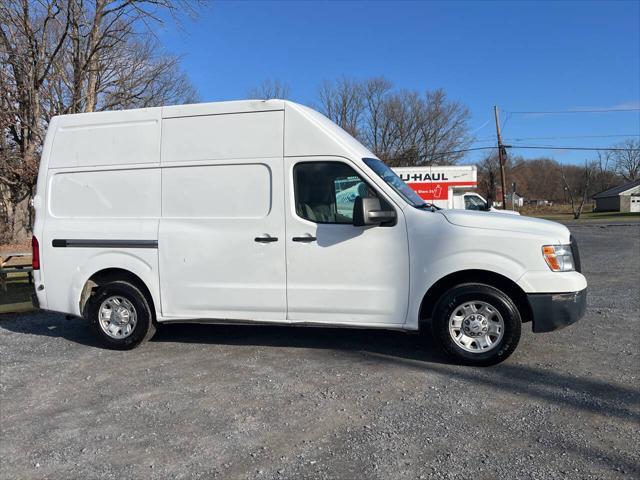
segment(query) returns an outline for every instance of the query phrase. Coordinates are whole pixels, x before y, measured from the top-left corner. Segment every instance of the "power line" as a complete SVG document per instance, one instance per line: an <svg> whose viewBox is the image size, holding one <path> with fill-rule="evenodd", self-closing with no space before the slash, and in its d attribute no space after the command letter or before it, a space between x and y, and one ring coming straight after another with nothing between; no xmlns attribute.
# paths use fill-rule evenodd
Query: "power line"
<svg viewBox="0 0 640 480"><path fill-rule="evenodd" d="M611 147L581 147L555 146L513 145L504 145L505 148L514 149L535 149L558 150L598 151L640 151L640 148L634 149ZM412 156L408 156L394 157L395 160L412 159L418 158L421 159L427 159L435 157L482 150L497 150L498 146L487 146L485 147L478 147L442 152Z"/></svg>
<svg viewBox="0 0 640 480"><path fill-rule="evenodd" d="M457 150L445 152L441 152L429 154L425 154L413 156L394 157L394 159L403 159L424 158L431 158L435 156L441 156L462 153L473 151L492 149L496 149L496 146L490 146L486 147L477 147Z"/></svg>
<svg viewBox="0 0 640 480"><path fill-rule="evenodd" d="M445 152L441 152L429 154L408 155L398 156L390 156L394 161L403 160L429 160L435 157L438 157L448 155L480 150L494 149L498 148L495 145L490 147L480 147L464 149L457 150Z"/></svg>
<svg viewBox="0 0 640 480"><path fill-rule="evenodd" d="M472 143L491 142L495 143L496 139L496 135L494 133L494 135L483 137L477 138L473 138L473 142Z"/></svg>
<svg viewBox="0 0 640 480"><path fill-rule="evenodd" d="M625 112L640 111L640 108L621 108L617 109L608 109L576 110L566 110L544 111L504 111L510 114L567 114L590 113L604 113L621 112Z"/></svg>
<svg viewBox="0 0 640 480"><path fill-rule="evenodd" d="M462 153L470 151L482 150L489 149L494 149L498 147L494 146L485 146L483 147L477 147L465 149L455 150L454 151L442 152L431 154L434 155L442 155L458 153Z"/></svg>
<svg viewBox="0 0 640 480"><path fill-rule="evenodd" d="M491 118L489 118L486 122L479 127L478 127L474 129L469 132L470 135L480 130L486 126L490 121L491 123Z"/></svg>
<svg viewBox="0 0 640 480"><path fill-rule="evenodd" d="M640 134L615 134L611 135L588 135L566 136L540 137L506 137L513 141L532 140L546 140L567 139L590 138L606 138L629 137L640 137Z"/></svg>
<svg viewBox="0 0 640 480"><path fill-rule="evenodd" d="M507 115L505 115L505 119L504 119L500 128L502 130L504 130L507 123L510 119L512 115L509 112L505 111L503 112Z"/></svg>
<svg viewBox="0 0 640 480"><path fill-rule="evenodd" d="M559 150L575 150L598 151L640 151L640 148L636 148L596 147L578 147L556 146L542 146L520 145L510 145L509 148L530 149L536 149Z"/></svg>

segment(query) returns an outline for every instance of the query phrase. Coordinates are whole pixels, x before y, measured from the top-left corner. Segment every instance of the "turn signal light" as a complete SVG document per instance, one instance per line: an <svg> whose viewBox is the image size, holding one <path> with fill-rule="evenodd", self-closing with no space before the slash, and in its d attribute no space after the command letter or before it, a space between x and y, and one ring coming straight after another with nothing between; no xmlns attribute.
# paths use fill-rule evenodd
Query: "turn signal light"
<svg viewBox="0 0 640 480"><path fill-rule="evenodd" d="M543 256L547 264L551 270L557 272L570 271L574 271L574 265L573 256L569 245L547 245L542 247Z"/></svg>

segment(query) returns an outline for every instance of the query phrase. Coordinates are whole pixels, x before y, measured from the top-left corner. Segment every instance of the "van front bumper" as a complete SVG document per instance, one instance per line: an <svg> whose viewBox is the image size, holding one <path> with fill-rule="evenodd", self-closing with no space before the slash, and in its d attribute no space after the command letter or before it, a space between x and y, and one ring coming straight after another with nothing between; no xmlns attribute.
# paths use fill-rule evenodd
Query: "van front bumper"
<svg viewBox="0 0 640 480"><path fill-rule="evenodd" d="M537 333L548 332L562 328L574 323L584 316L586 310L587 296L587 288L580 291L567 293L558 293L528 294L527 297L533 313L533 332Z"/></svg>

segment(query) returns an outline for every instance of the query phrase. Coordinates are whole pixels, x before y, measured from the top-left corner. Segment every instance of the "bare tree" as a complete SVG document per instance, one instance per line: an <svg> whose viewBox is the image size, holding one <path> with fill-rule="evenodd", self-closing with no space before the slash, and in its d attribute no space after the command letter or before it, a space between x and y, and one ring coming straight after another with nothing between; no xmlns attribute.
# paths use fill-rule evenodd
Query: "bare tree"
<svg viewBox="0 0 640 480"><path fill-rule="evenodd" d="M465 154L459 151L466 149L472 140L468 132L467 123L470 115L468 109L458 102L448 100L444 91L440 89L431 92L427 92L424 101L424 117L420 123L420 141L424 163L435 164L453 164L460 160Z"/></svg>
<svg viewBox="0 0 640 480"><path fill-rule="evenodd" d="M622 149L613 152L613 157L615 164L616 171L627 181L632 181L640 178L640 141L636 139L628 139L615 147Z"/></svg>
<svg viewBox="0 0 640 480"><path fill-rule="evenodd" d="M148 106L186 101L195 98L195 91L179 68L179 59L162 53L155 42L151 26L160 22L159 13L164 10L176 14L183 11L192 12L198 3L185 0L44 0L36 2L25 0L6 0L0 3L0 102L1 110L0 165L0 230L7 239L20 240L29 235L30 225L28 202L33 193L44 134L51 116L60 114L139 106Z"/></svg>
<svg viewBox="0 0 640 480"><path fill-rule="evenodd" d="M196 102L198 98L197 92L184 72L180 71L179 60L176 56L154 53L159 50L156 40L150 37L130 41L123 45L120 54L113 57L111 61L100 65L100 76L97 83L98 101L95 110L108 110L128 108L140 108L164 105L190 103Z"/></svg>
<svg viewBox="0 0 640 480"><path fill-rule="evenodd" d="M588 163L586 160L584 168L573 168L569 174L561 163L560 167L562 182L568 196L570 203L574 219L579 219L582 213L583 208L589 193L590 184L595 166L593 163Z"/></svg>
<svg viewBox="0 0 640 480"><path fill-rule="evenodd" d="M492 203L494 202L497 197L497 190L500 172L500 166L497 152L492 152L484 157L477 165L478 169L478 185L481 193Z"/></svg>
<svg viewBox="0 0 640 480"><path fill-rule="evenodd" d="M597 156L594 162L594 170L592 184L596 192L603 191L615 185L619 180L619 178L615 171L614 151L609 150L597 151Z"/></svg>
<svg viewBox="0 0 640 480"><path fill-rule="evenodd" d="M420 131L424 123L424 106L417 92L403 90L389 96L383 107L384 121L388 126L389 136L384 144L385 148L374 152L392 166L405 166L427 164L422 155L420 140Z"/></svg>
<svg viewBox="0 0 640 480"><path fill-rule="evenodd" d="M358 137L360 124L365 110L364 98L362 85L358 82L345 76L335 81L324 81L318 91L318 96L321 111L329 118L353 136Z"/></svg>
<svg viewBox="0 0 640 480"><path fill-rule="evenodd" d="M268 100L271 99L289 99L290 90L288 84L284 83L277 79L273 80L264 80L259 86L251 88L247 93L249 98Z"/></svg>
<svg viewBox="0 0 640 480"><path fill-rule="evenodd" d="M42 91L56 58L62 49L67 37L69 21L69 11L57 1L51 1L37 9L32 7L29 2L15 0L0 3L0 80L2 87L0 94L3 114L0 166L0 187L2 206L4 236L11 238L17 230L24 236L28 230L29 219L24 218L28 210L28 200L31 195L37 172L39 148L43 139L44 125L42 119Z"/></svg>
<svg viewBox="0 0 640 480"><path fill-rule="evenodd" d="M382 77L376 77L367 80L364 84L363 93L365 106L368 113L363 130L362 137L366 144L379 156L386 158L390 152L390 147L393 142L394 133L394 129L386 112L388 99L393 86L391 82Z"/></svg>
<svg viewBox="0 0 640 480"><path fill-rule="evenodd" d="M335 82L325 81L318 91L321 111L332 120L360 140L378 156L393 166L448 164L455 163L465 155L462 151L468 146L471 140L468 130L469 113L467 108L457 102L449 100L443 90L427 91L423 97L418 92L406 90L394 91L392 83L382 77L376 77L361 82L343 77Z"/></svg>
<svg viewBox="0 0 640 480"><path fill-rule="evenodd" d="M423 97L414 91L403 90L396 93L385 93L375 122L376 130L369 130L363 139L376 154L391 164L400 166L413 165L429 165L456 164L464 155L464 150L472 142L468 130L469 113L466 107L457 102L448 100L443 90L427 91ZM367 116L371 117L372 112L368 111Z"/></svg>

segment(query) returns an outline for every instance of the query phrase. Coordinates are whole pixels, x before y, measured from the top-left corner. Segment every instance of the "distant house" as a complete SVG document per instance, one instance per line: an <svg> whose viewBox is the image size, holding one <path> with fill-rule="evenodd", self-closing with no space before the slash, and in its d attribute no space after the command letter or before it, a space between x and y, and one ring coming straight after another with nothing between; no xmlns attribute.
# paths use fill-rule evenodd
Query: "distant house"
<svg viewBox="0 0 640 480"><path fill-rule="evenodd" d="M513 207L521 207L524 205L525 201L524 197L519 194L515 192L514 192L510 194L511 199L511 202Z"/></svg>
<svg viewBox="0 0 640 480"><path fill-rule="evenodd" d="M615 187L608 189L593 196L595 203L594 212L600 212L614 211L625 212L636 212L640 213L640 179Z"/></svg>
<svg viewBox="0 0 640 480"><path fill-rule="evenodd" d="M526 201L526 204L533 206L552 206L553 204L554 203L547 200L541 199L531 199Z"/></svg>

